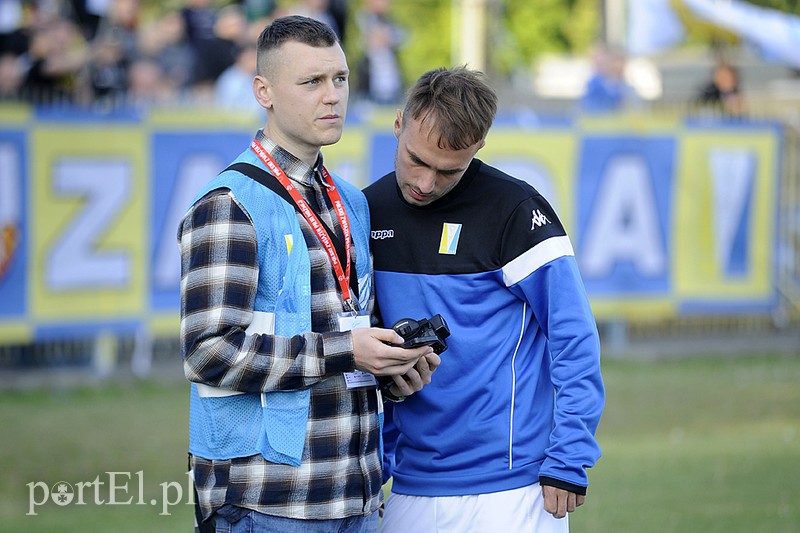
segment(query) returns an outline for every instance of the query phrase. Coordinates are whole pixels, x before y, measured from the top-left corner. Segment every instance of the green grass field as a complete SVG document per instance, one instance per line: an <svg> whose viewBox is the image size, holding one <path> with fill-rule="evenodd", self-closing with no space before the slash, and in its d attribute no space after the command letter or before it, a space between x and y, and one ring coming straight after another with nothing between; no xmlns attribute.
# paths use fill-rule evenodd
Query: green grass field
<svg viewBox="0 0 800 533"><path fill-rule="evenodd" d="M688 359L677 361L603 361L608 400L598 435L605 454L590 474L588 502L571 517L572 532L781 533L800 532L800 357L756 356L725 359ZM53 392L9 392L0 394L0 468L0 531L149 531L192 531L192 516L187 493L186 460L188 393L185 383L138 383ZM74 501L68 505L42 504L50 488L61 480L74 487ZM110 476L114 476L114 500L128 504L108 505ZM83 505L77 505L77 484L83 482Z"/></svg>

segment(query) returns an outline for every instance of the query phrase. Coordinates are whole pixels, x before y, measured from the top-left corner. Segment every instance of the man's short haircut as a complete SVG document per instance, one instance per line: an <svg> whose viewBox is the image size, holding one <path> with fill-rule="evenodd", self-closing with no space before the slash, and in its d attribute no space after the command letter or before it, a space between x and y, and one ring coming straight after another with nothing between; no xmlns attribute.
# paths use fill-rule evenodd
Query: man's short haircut
<svg viewBox="0 0 800 533"><path fill-rule="evenodd" d="M404 123L407 117L422 122L429 120L435 121L432 135L438 135L437 144L440 148L462 150L474 145L485 138L491 126L497 111L497 97L495 91L489 86L484 73L459 66L448 69L443 67L426 72L418 80L408 91L403 116Z"/></svg>
<svg viewBox="0 0 800 533"><path fill-rule="evenodd" d="M263 29L258 39L257 52L257 71L259 75L266 75L267 59L272 52L287 42L294 41L314 47L329 47L340 43L337 35L329 25L311 18L297 15L279 17Z"/></svg>

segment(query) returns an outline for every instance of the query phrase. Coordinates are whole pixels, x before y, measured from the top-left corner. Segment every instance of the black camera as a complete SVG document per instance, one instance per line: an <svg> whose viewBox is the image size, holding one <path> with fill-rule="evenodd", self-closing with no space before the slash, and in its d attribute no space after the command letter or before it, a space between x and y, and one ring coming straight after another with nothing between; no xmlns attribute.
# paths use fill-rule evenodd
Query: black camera
<svg viewBox="0 0 800 533"><path fill-rule="evenodd" d="M444 318L438 314L429 319L424 319L416 320L408 318L404 318L397 321L391 328L404 338L404 342L400 347L407 348L412 348L427 345L432 346L435 353L440 354L447 349L447 344L444 339L450 336L450 331Z"/></svg>

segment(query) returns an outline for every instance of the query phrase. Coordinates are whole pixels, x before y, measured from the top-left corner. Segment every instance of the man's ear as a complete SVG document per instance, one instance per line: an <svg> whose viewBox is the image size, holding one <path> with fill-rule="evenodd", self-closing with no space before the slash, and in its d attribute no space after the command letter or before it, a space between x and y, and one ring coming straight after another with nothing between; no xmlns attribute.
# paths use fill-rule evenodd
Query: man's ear
<svg viewBox="0 0 800 533"><path fill-rule="evenodd" d="M253 81L253 92L256 99L261 106L266 109L270 109L272 107L271 88L269 81L265 77L257 75Z"/></svg>
<svg viewBox="0 0 800 533"><path fill-rule="evenodd" d="M402 110L398 109L397 111L397 115L394 124L394 133L397 138L399 138L399 135L402 128L402 118L403 114Z"/></svg>

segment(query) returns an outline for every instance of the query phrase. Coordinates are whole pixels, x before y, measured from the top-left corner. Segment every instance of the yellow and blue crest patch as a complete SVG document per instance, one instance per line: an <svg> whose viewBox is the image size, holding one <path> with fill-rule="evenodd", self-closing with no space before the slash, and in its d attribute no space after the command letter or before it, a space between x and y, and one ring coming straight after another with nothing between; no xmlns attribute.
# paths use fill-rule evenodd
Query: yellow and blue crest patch
<svg viewBox="0 0 800 533"><path fill-rule="evenodd" d="M462 224L444 223L440 243L439 254L455 255L462 227Z"/></svg>

